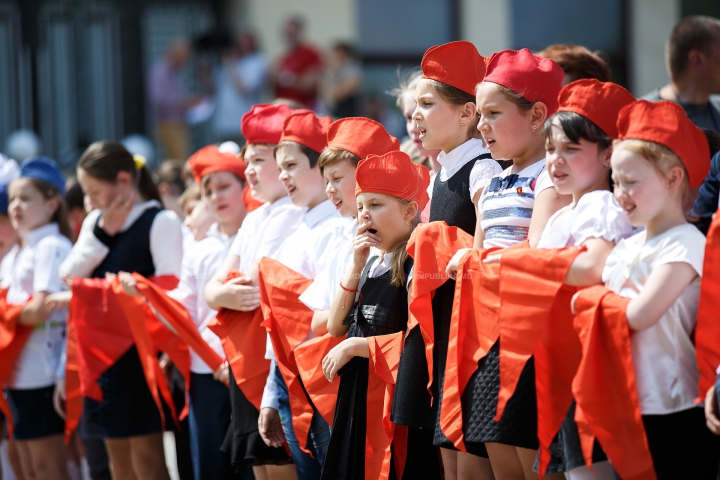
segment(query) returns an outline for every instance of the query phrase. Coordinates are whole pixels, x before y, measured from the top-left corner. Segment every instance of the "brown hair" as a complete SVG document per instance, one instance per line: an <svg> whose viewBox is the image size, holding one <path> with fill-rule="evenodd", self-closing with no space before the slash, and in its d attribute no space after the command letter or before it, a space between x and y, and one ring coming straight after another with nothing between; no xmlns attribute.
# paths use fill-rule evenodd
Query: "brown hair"
<svg viewBox="0 0 720 480"><path fill-rule="evenodd" d="M475 96L447 84L430 79L426 79L428 83L431 87L444 101L457 108L462 108L468 103L475 105ZM475 115L473 119L469 123L471 135L475 137L479 137L479 133L476 128L479 121L479 116Z"/></svg>
<svg viewBox="0 0 720 480"><path fill-rule="evenodd" d="M533 107L534 103L528 100L520 94L504 86L499 84L495 84L498 90L504 95L521 110L521 112L527 113Z"/></svg>
<svg viewBox="0 0 720 480"><path fill-rule="evenodd" d="M397 74L398 78L398 87L391 90L387 93L392 96L396 97L396 106L401 110L403 110L404 93L410 92L414 95L416 87L423 74L421 68L414 68L404 73L399 70Z"/></svg>
<svg viewBox="0 0 720 480"><path fill-rule="evenodd" d="M51 218L50 222L54 222L58 224L60 233L71 241L73 240L73 234L69 224L68 218L67 207L62 194L55 186L47 182L33 178L25 177L20 178L26 180L36 188L46 200L56 199L58 206Z"/></svg>
<svg viewBox="0 0 720 480"><path fill-rule="evenodd" d="M196 202L201 200L201 196L199 187L195 184L193 184L187 188L180 197L178 201L179 204L183 210L186 210L189 203L194 201Z"/></svg>
<svg viewBox="0 0 720 480"><path fill-rule="evenodd" d="M563 70L567 79L570 81L581 79L596 79L603 82L607 82L611 81L611 74L607 64L600 55L600 52L592 52L583 46L564 44L554 44L539 52L538 55L555 61Z"/></svg>
<svg viewBox="0 0 720 480"><path fill-rule="evenodd" d="M707 55L711 54L713 46L720 42L720 20L707 16L690 16L679 22L674 28L666 46L666 60L670 75L674 79L685 72L688 66L688 54L694 49Z"/></svg>
<svg viewBox="0 0 720 480"><path fill-rule="evenodd" d="M615 150L623 149L637 154L649 161L652 165L661 175L665 176L671 168L678 166L681 167L684 173L682 194L688 189L688 173L681 159L670 149L660 144L644 140L630 139L624 140L615 140L614 147Z"/></svg>
<svg viewBox="0 0 720 480"><path fill-rule="evenodd" d="M274 151L274 155L276 156L278 151L284 148L293 146L297 146L302 153L308 158L309 162L311 168L314 168L318 163L320 153L308 147L297 142L289 141L286 140L281 142L275 146Z"/></svg>
<svg viewBox="0 0 720 480"><path fill-rule="evenodd" d="M78 167L94 178L114 185L117 179L117 174L121 171L129 172L135 181L140 193L145 200L156 200L161 203L161 199L157 188L146 165L138 170L132 155L128 152L122 144L112 141L98 141L93 143L85 150L78 163Z"/></svg>
<svg viewBox="0 0 720 480"><path fill-rule="evenodd" d="M391 251L391 266L392 278L391 283L396 286L406 286L406 277L404 267L405 263L409 257L407 250L407 244L413 231L421 221L420 216L420 209L418 208L417 214L410 222L411 230L406 239L393 247ZM407 200L396 197L391 197L404 205L411 203Z"/></svg>
<svg viewBox="0 0 720 480"><path fill-rule="evenodd" d="M168 185L175 196L180 196L186 188L183 176L183 170L185 166L185 162L178 160L165 160L161 164L156 173L158 179L158 183L164 183Z"/></svg>
<svg viewBox="0 0 720 480"><path fill-rule="evenodd" d="M356 168L361 159L356 155L349 151L338 147L333 147L327 146L319 156L317 164L322 175L324 173L324 169L342 161L348 161Z"/></svg>

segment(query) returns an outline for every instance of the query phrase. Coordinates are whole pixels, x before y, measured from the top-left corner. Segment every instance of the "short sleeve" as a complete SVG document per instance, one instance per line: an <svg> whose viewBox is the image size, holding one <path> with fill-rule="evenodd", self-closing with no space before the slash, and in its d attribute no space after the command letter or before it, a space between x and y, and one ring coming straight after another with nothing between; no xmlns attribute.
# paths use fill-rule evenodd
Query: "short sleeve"
<svg viewBox="0 0 720 480"><path fill-rule="evenodd" d="M571 230L571 235L574 245L581 245L590 238L601 238L616 243L632 234L632 227L628 218L615 199L613 194L608 191L596 191L585 194L578 203L573 214L574 221Z"/></svg>
<svg viewBox="0 0 720 480"><path fill-rule="evenodd" d="M48 236L40 241L36 246L34 256L33 291L38 292L42 291L50 293L58 292L63 290L63 286L59 272L60 264L64 261L71 249L71 245L69 241L65 241L61 238L52 236Z"/></svg>
<svg viewBox="0 0 720 480"><path fill-rule="evenodd" d="M547 189L554 187L554 185L550 176L547 169L543 168L536 181L534 192L536 198L538 194Z"/></svg>
<svg viewBox="0 0 720 480"><path fill-rule="evenodd" d="M658 247L658 253L652 261L651 269L670 263L688 263L696 271L699 276L702 276L702 272L706 239L702 233L693 226L689 224L685 224L668 231Z"/></svg>
<svg viewBox="0 0 720 480"><path fill-rule="evenodd" d="M309 308L314 311L321 311L330 310L331 305L330 304L329 292L333 291L329 283L331 277L329 268L326 268L318 274L308 288L299 296L299 300L305 304Z"/></svg>
<svg viewBox="0 0 720 480"><path fill-rule="evenodd" d="M150 249L155 269L155 275L159 276L164 275L173 275L179 278L181 274L181 269L183 254L183 237L181 227L181 222L175 213L168 210L162 210L156 216L153 222L150 232Z"/></svg>
<svg viewBox="0 0 720 480"><path fill-rule="evenodd" d="M489 185L492 178L502 172L502 169L496 161L491 159L481 159L476 162L471 171L469 179L470 199L473 200L478 190L486 188Z"/></svg>

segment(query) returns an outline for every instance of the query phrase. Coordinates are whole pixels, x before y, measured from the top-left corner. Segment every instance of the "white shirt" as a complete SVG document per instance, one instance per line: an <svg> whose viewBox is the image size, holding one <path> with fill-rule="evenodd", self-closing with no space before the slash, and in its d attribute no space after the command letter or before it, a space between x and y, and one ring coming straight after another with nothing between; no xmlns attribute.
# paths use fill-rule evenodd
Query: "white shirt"
<svg viewBox="0 0 720 480"><path fill-rule="evenodd" d="M496 175L484 191L479 201L480 211L482 215L481 227L485 235L483 244L484 248L498 247L505 248L524 241L527 237L532 213L536 196L546 189L555 187L545 167L545 160L543 159L527 167L517 174L516 180L510 185L501 185L510 174L512 167Z"/></svg>
<svg viewBox="0 0 720 480"><path fill-rule="evenodd" d="M482 155L491 153L484 146L481 140L476 138L472 138L467 141L447 154L441 151L436 160L442 165L438 174L440 182L445 182L451 178L469 162ZM491 158L476 160L471 172L469 180L469 191L470 199L473 200L477 191L488 186L492 177L502 172L500 165L496 161ZM432 198L434 186L434 176L427 190L429 197Z"/></svg>
<svg viewBox="0 0 720 480"><path fill-rule="evenodd" d="M294 206L288 196L271 203L266 203L247 215L230 248L229 254L240 257L239 271L248 275L261 258L267 256L272 258L285 240L289 236L296 231L301 222L302 217L307 209Z"/></svg>
<svg viewBox="0 0 720 480"><path fill-rule="evenodd" d="M3 259L0 267L3 283L9 287L7 297L8 303L15 305L24 303L37 292L55 293L64 289L58 271L60 263L65 259L72 247L72 243L60 233L57 223L50 223L21 235L23 246L15 245ZM67 311L53 313L47 321L36 326L18 359L13 370L13 378L8 387L15 389L32 389L46 387L54 384L64 342Z"/></svg>
<svg viewBox="0 0 720 480"><path fill-rule="evenodd" d="M206 284L220 267L227 255L235 236L230 237L221 233L216 222L209 228L206 238L198 242L187 251L183 257L180 281L176 289L169 292L169 296L181 302L193 319L202 338L221 358L225 357L220 338L206 326L216 317L217 311L210 308L204 298L203 291ZM194 350L190 349L191 371L200 374L214 373L212 369L202 360Z"/></svg>
<svg viewBox="0 0 720 480"><path fill-rule="evenodd" d="M339 289L339 285L346 276L353 254L353 240L356 236L359 225L356 219L350 217L341 235L332 240L327 249L323 268L314 279L312 284L298 298L313 311L325 311L330 310L331 304Z"/></svg>
<svg viewBox="0 0 720 480"><path fill-rule="evenodd" d="M669 414L694 407L694 399L698 397L698 384L699 374L691 335L695 327L699 299L700 277L697 277L684 291L657 323L643 330L635 331L630 337L635 376L642 415ZM679 262L688 263L701 277L706 239L693 225L684 224L673 228L655 238L646 241L646 231L619 242L609 255L603 273L603 280L607 288L624 297L637 298L653 269L665 264Z"/></svg>
<svg viewBox="0 0 720 480"><path fill-rule="evenodd" d="M179 277L182 263L183 241L181 222L175 213L170 210L162 210L154 218L150 232L150 249L155 269L155 275L172 275ZM68 275L84 278L89 277L111 250L97 238L93 232L96 223L101 213L100 209L91 211L83 222L78 239L67 258L60 266L59 272L61 279ZM134 205L119 232L127 231L147 209L155 207L162 208L160 202L153 200Z"/></svg>
<svg viewBox="0 0 720 480"><path fill-rule="evenodd" d="M347 220L341 216L330 200L326 200L304 214L297 230L285 240L273 258L289 268L310 279L314 279L317 273L323 269L324 265L323 260L328 247L334 239L343 235L343 231L347 225ZM268 335L266 350L266 358L271 359L271 368L261 402L261 408L269 407L278 409L277 390L274 371L275 363L271 342ZM315 337L311 331L307 339Z"/></svg>
<svg viewBox="0 0 720 480"><path fill-rule="evenodd" d="M538 246L538 248L548 248L581 247L588 239L601 238L615 243L632 235L632 227L627 216L615 199L614 195L609 191L599 190L585 193L573 208L569 205L562 208L550 217L542 233Z"/></svg>

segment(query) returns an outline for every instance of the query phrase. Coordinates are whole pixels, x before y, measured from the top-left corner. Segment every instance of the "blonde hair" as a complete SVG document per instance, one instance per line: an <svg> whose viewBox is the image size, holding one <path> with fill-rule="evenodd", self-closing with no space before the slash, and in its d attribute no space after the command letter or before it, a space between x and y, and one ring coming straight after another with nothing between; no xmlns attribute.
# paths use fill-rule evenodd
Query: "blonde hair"
<svg viewBox="0 0 720 480"><path fill-rule="evenodd" d="M642 140L631 139L617 140L614 143L614 149L619 150L623 149L637 154L641 156L651 163L651 164L661 176L666 176L671 168L676 167L681 167L684 174L682 192L683 193L688 190L688 173L680 158L670 149L658 143Z"/></svg>
<svg viewBox="0 0 720 480"><path fill-rule="evenodd" d="M420 210L418 205L417 215L410 221L410 232L406 238L391 249L391 267L392 277L391 284L399 287L401 286L405 286L407 280L405 275L404 266L409 256L407 252L407 244L413 231L420 222ZM410 201L397 197L391 196L403 205L408 205Z"/></svg>

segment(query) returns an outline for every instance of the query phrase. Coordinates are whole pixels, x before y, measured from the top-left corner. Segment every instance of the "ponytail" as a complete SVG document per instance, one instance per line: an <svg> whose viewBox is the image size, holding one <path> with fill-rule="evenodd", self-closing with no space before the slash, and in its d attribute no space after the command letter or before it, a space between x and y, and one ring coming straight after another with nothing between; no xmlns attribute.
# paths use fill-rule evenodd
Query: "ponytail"
<svg viewBox="0 0 720 480"><path fill-rule="evenodd" d="M159 191L151 173L147 167L144 165L137 171L138 177L138 181L137 185L139 191L145 200L156 200L162 204L162 202Z"/></svg>
<svg viewBox="0 0 720 480"><path fill-rule="evenodd" d="M407 245L410 235L408 235L408 238L393 247L391 251L391 259L392 285L404 287L407 282L405 270L405 264L410 255L407 252ZM414 231L415 227L421 222L419 208L417 214L410 222L411 232ZM406 200L398 199L399 201L408 203Z"/></svg>

